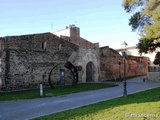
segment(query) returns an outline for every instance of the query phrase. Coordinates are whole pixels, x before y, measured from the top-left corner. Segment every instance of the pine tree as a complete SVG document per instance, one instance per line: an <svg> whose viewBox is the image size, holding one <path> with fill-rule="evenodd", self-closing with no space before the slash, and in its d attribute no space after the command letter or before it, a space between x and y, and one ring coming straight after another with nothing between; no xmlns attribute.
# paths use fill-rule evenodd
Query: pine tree
<svg viewBox="0 0 160 120"><path fill-rule="evenodd" d="M142 53L152 52L156 50L156 48L160 47L160 0L123 0L123 4L122 4L125 10L125 11L129 13L134 12L134 13L129 20L129 25L131 26L132 30L133 31L134 31L138 30L139 36L140 34L140 39L138 44L139 52Z"/></svg>

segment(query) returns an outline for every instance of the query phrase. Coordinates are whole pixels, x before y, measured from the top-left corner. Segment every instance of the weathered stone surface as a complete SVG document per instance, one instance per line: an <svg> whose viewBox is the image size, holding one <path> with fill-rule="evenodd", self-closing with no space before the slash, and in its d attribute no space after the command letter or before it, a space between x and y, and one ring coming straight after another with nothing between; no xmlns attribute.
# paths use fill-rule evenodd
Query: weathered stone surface
<svg viewBox="0 0 160 120"><path fill-rule="evenodd" d="M48 77L49 73L54 66L60 63L62 63L56 67L52 74L53 84L58 84L60 80L59 74L60 70L60 69L64 69L66 73L65 75L66 83L71 83L72 77L69 71L65 68L64 67L64 65L69 56L71 55L72 51L77 51L79 47L75 45L55 36L49 33L44 33L46 34L29 35L23 36L16 36L4 38L3 44L4 46L2 58L2 89L10 89L29 88L40 85L39 84L39 83L43 83L44 85L48 85ZM59 45L61 45L61 50L59 50ZM45 45L44 47L44 43L45 41Z"/></svg>
<svg viewBox="0 0 160 120"><path fill-rule="evenodd" d="M118 78L122 78L124 75L124 60L122 56L116 51L108 47L103 47L101 48L100 49L100 80L110 80ZM126 76L129 77L135 76L146 75L148 71L148 58L144 57L142 57L128 56L126 59ZM118 63L120 60L121 64L119 65Z"/></svg>
<svg viewBox="0 0 160 120"><path fill-rule="evenodd" d="M100 60L99 57L99 47L98 49L96 48L91 49L79 48L78 61L78 63L77 64L81 66L82 66L82 70L79 76L82 78L80 78L81 82L86 82L86 68L88 63L91 62L93 63L94 67L93 71L94 73L94 80L92 81L98 81L99 79L99 64Z"/></svg>
<svg viewBox="0 0 160 120"><path fill-rule="evenodd" d="M151 81L155 81L160 82L160 72L148 72L147 77L148 80Z"/></svg>
<svg viewBox="0 0 160 120"><path fill-rule="evenodd" d="M76 66L80 66L82 69L78 71L79 77L79 83L99 81L117 79L115 78L123 77L124 72L124 68L123 57L119 55L119 53L109 47L105 47L99 48L98 44L94 44L82 38L78 38L74 36L74 40L71 36L72 42L68 41L68 37L61 38L54 35L50 33L42 33L44 34L39 34L16 36L11 36L0 39L1 47L1 74L0 85L1 83L0 89L3 90L16 89L37 87L41 83L46 86L48 86L48 80L49 74L52 68L55 67L51 75L51 83L54 85L60 85L60 72L61 70L65 71L65 84L71 84L73 79L71 72L64 67L64 65L73 51L77 52L77 55L73 63ZM140 57L128 56L126 60L126 76L128 77L142 75L146 75L148 70L148 58ZM118 61L120 61L121 65L118 64Z"/></svg>

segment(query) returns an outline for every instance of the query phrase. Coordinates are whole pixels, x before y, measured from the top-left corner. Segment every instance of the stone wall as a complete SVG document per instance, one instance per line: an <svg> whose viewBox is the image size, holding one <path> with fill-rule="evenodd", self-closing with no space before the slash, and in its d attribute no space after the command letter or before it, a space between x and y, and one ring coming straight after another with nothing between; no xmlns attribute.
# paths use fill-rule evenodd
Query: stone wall
<svg viewBox="0 0 160 120"><path fill-rule="evenodd" d="M0 83L1 84L0 89L6 89L4 90L12 89L29 88L37 86L41 83L48 86L48 80L49 74L52 68L55 67L51 75L51 80L53 85L57 85L60 84L60 70L65 71L65 84L71 84L72 80L72 76L69 70L63 67L69 57L73 51L77 52L77 56L73 63L76 66L80 66L82 69L78 71L79 75L79 83L100 81L109 80L120 78L122 78L124 74L124 68L123 57L116 51L108 47L98 48L99 44L95 44L95 46L91 46L94 45L89 43L84 43L85 47L79 46L70 42L70 38L66 37L63 39L54 35L50 33L42 33L44 34L39 34L16 36L11 36L2 38L1 43L2 47L1 48L1 65L2 67ZM144 57L140 57L128 56L126 59L126 76L129 77L142 75L146 75L148 70L148 58ZM83 40L77 39L76 43L83 43ZM121 63L120 65L118 64L119 60Z"/></svg>
<svg viewBox="0 0 160 120"><path fill-rule="evenodd" d="M58 32L54 32L52 33L72 43L79 46L79 47L93 49L91 48L97 47L95 48L99 48L99 43L93 43L81 37L80 36L80 28L79 28L74 25L68 25L70 26L66 26L66 28L62 30L56 31Z"/></svg>
<svg viewBox="0 0 160 120"><path fill-rule="evenodd" d="M160 72L148 72L147 76L147 80L151 81L155 81L160 82Z"/></svg>
<svg viewBox="0 0 160 120"><path fill-rule="evenodd" d="M118 77L119 77L119 71L120 69L120 74L122 74L121 67L122 69L122 67L118 65L118 60L122 61L122 57L114 50L110 48L107 46L108 47L104 47L100 48L100 80L109 80L114 79Z"/></svg>
<svg viewBox="0 0 160 120"><path fill-rule="evenodd" d="M65 74L66 84L70 84L72 79L71 73L65 68L64 67L64 65L66 61L73 51L78 51L78 46L77 46L62 39L50 33L45 33L43 34L37 34L31 35L17 36L5 37L2 42L3 47L4 46L2 54L2 85L1 89L10 89L29 88L34 87L39 85L40 82L46 85L48 85L48 77L49 73L54 66L60 63L54 70L51 76L53 84L58 84L60 79L59 74L60 69L65 69Z"/></svg>
<svg viewBox="0 0 160 120"><path fill-rule="evenodd" d="M81 82L84 82L82 83L86 82L87 79L86 74L87 70L86 69L87 65L89 62L93 63L94 68L93 69L93 78L92 83L94 80L94 82L99 80L99 65L100 61L99 56L99 48L95 48L91 49L81 48L80 46L78 54L78 61L77 59L78 63L76 63L80 66L82 66L82 71L79 72L80 75L78 75L82 78L80 78Z"/></svg>
<svg viewBox="0 0 160 120"><path fill-rule="evenodd" d="M160 67L154 66L150 66L148 71L147 78L149 81L155 81L160 82Z"/></svg>
<svg viewBox="0 0 160 120"><path fill-rule="evenodd" d="M112 49L107 46L108 47L104 47L100 48L100 80L110 80L114 79L121 78L124 76L124 60L122 56L116 51ZM144 75L146 75L148 70L148 58L144 57L142 57L128 56L126 59L126 76L129 77ZM118 64L119 60L121 64L120 65Z"/></svg>
<svg viewBox="0 0 160 120"><path fill-rule="evenodd" d="M127 76L132 77L132 76L136 76L147 75L148 71L148 67L149 63L148 65L149 59L150 58L144 57L138 57L132 56L128 56L127 59L127 63L126 61L127 65L127 70L126 68L127 72L126 71L127 75Z"/></svg>

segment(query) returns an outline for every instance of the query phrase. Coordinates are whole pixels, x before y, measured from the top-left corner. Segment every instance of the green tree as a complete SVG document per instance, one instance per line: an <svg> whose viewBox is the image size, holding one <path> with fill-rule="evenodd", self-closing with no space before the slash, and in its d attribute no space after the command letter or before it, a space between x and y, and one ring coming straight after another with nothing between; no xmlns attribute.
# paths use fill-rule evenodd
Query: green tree
<svg viewBox="0 0 160 120"><path fill-rule="evenodd" d="M126 12L130 13L133 12L133 14L129 20L129 25L131 26L132 30L133 31L137 31L137 29L140 36L140 39L138 44L139 52L142 53L152 52L156 50L156 48L160 47L160 0L123 0L123 4L122 4Z"/></svg>
<svg viewBox="0 0 160 120"><path fill-rule="evenodd" d="M156 55L153 63L156 65L159 65L160 67L160 52L156 52L158 53Z"/></svg>

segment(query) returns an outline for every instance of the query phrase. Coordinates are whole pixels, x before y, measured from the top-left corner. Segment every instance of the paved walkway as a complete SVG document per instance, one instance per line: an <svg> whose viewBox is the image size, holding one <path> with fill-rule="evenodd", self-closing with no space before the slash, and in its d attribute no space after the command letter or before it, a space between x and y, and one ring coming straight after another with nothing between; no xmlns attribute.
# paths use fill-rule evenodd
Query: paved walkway
<svg viewBox="0 0 160 120"><path fill-rule="evenodd" d="M44 98L27 100L11 101L0 101L0 120L24 120L33 118L41 116L66 110L75 108L86 105L91 104L110 99L122 96L123 94L123 82L112 82L117 84L120 86L115 87L97 90L90 91L61 96L56 97ZM160 87L160 82L152 82L146 81L148 82L143 82L142 78L140 77L132 79L128 81L127 82L127 88L128 94L136 93L137 92L142 91L153 88L158 87Z"/></svg>

